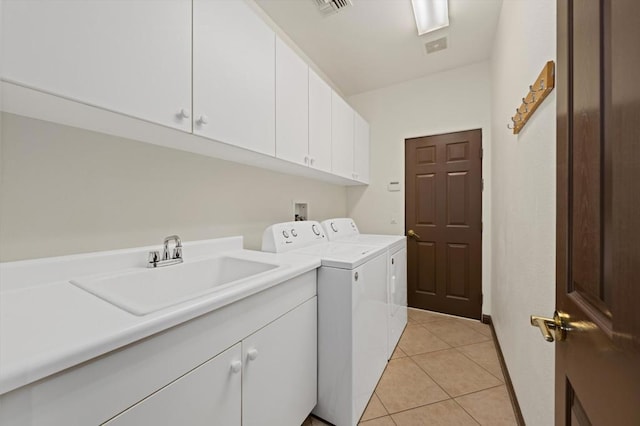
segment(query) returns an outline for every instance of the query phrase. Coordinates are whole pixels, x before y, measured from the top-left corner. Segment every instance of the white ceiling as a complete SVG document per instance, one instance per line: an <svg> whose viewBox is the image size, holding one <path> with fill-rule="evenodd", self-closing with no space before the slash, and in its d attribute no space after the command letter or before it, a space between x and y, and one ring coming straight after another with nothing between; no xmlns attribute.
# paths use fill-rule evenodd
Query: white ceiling
<svg viewBox="0 0 640 426"><path fill-rule="evenodd" d="M410 0L353 0L353 5L329 16L322 16L313 0L254 0L273 20L315 63L347 96L383 87L424 76L433 73L478 62L489 58L501 7L502 0L449 0L450 27L418 37ZM426 55L425 43L447 35L448 49Z"/></svg>

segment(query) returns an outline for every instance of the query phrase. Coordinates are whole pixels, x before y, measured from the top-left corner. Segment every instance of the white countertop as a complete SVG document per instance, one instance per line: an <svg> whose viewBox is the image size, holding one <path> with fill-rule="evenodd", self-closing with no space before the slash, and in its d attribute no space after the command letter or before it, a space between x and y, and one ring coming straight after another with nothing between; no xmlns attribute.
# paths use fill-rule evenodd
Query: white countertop
<svg viewBox="0 0 640 426"><path fill-rule="evenodd" d="M241 236L184 243L184 263L195 257L227 255L255 261L277 264L277 268L233 286L142 316L133 315L71 284L69 280L84 276L145 265L148 251L157 250L157 246L16 262L0 263L0 395L174 326L274 286L320 266L320 258L290 254L277 254L243 250Z"/></svg>

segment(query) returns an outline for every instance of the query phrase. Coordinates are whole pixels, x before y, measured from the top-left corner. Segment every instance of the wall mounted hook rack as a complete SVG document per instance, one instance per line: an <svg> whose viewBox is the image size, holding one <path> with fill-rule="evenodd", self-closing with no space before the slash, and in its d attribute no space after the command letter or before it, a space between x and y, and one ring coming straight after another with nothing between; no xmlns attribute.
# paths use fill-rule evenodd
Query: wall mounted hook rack
<svg viewBox="0 0 640 426"><path fill-rule="evenodd" d="M522 101L521 105L516 110L516 114L511 119L513 126L509 125L507 127L513 130L513 134L518 134L522 129L539 106L555 87L555 65L554 61L548 61L534 83L529 86L529 91Z"/></svg>

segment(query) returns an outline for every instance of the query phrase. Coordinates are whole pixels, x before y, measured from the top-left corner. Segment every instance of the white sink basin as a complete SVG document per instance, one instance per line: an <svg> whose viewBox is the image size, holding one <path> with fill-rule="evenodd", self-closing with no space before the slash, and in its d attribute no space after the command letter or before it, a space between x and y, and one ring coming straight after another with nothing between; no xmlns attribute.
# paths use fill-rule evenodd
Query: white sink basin
<svg viewBox="0 0 640 426"><path fill-rule="evenodd" d="M73 284L116 306L136 315L143 315L213 292L219 291L276 268L277 265L230 257L217 257L156 268L136 268L103 275L86 277L69 281Z"/></svg>

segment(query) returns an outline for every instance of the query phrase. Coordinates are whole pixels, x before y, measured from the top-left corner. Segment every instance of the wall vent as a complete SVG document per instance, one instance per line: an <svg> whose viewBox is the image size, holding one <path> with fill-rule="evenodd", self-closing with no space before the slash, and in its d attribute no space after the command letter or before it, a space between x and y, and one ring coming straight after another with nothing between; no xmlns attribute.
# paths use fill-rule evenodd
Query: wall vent
<svg viewBox="0 0 640 426"><path fill-rule="evenodd" d="M314 0L320 12L323 16L328 16L336 13L348 7L353 5L352 0Z"/></svg>

